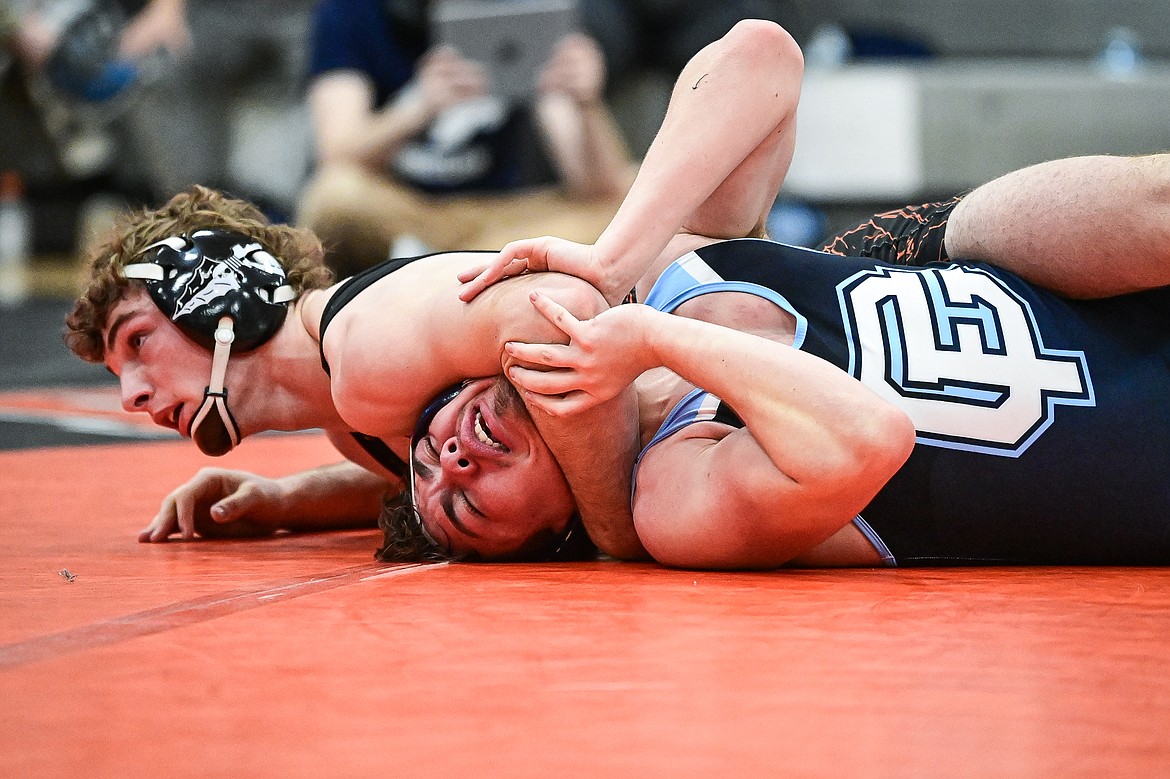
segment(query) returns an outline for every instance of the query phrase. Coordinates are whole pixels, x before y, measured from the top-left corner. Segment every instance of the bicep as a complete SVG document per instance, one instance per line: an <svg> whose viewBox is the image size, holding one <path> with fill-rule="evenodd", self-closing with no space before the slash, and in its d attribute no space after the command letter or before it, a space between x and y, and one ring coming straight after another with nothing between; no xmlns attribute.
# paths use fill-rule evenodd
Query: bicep
<svg viewBox="0 0 1170 779"><path fill-rule="evenodd" d="M851 520L858 508L814 486L799 484L777 468L747 429L729 430L722 426L699 424L656 445L644 457L639 470L633 512L640 541L657 561L671 566L728 569L762 569L776 567L822 542Z"/></svg>

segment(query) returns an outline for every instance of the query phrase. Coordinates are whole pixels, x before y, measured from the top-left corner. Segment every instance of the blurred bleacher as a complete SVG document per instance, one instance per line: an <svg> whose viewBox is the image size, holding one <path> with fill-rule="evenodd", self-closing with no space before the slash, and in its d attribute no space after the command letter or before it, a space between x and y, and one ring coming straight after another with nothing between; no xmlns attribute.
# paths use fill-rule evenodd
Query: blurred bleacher
<svg viewBox="0 0 1170 779"><path fill-rule="evenodd" d="M809 61L799 117L798 149L784 194L840 214L836 222L889 205L953 194L1025 165L1060 157L1084 154L1138 154L1170 150L1170 4L1162 0L1025 0L972 3L959 0L888 0L879 4L857 0L833 0L823 5L825 20L847 30L856 57L841 64L806 40Z"/></svg>
<svg viewBox="0 0 1170 779"><path fill-rule="evenodd" d="M1134 154L1170 150L1170 4L1165 0L1002 0L978 3L962 0L792 0L794 24L810 56L801 110L797 155L782 197L825 213L830 227L887 205L951 194L1023 165L1067 155L1097 153ZM68 266L82 229L82 203L101 193L107 179L72 180L63 170L44 129L22 106L20 90L10 68L0 92L0 167L20 167L33 203L40 284L68 290ZM229 160L247 180L288 170L265 161L272 133L307 121L302 111L266 104L260 95L230 118L242 151ZM672 74L638 72L614 74L614 109L636 153L645 151L665 107ZM1137 66L1106 69L1099 59L1112 30L1129 30L1140 52ZM835 29L846 33L850 51L843 62L823 49ZM820 29L820 48L809 49Z"/></svg>

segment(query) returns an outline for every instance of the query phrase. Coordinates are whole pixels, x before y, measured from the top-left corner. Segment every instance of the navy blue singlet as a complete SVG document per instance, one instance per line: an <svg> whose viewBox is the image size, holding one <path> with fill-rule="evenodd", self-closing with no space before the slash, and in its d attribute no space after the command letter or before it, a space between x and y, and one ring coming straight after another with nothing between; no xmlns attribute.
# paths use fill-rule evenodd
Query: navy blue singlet
<svg viewBox="0 0 1170 779"><path fill-rule="evenodd" d="M900 565L969 564L1170 564L1170 288L1093 301L1073 301L1032 286L1010 273L981 263L949 262L910 267L823 253L745 238L702 247L668 268L645 302L667 312L697 295L732 289L772 299L797 317L796 347L835 364L908 413L919 432L912 456L860 515Z"/></svg>

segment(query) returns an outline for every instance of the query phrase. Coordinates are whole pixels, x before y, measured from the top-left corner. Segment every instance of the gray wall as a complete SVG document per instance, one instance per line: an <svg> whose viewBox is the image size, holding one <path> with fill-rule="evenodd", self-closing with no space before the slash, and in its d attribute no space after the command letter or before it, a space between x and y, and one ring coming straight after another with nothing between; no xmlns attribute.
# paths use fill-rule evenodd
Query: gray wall
<svg viewBox="0 0 1170 779"><path fill-rule="evenodd" d="M807 15L827 21L836 20L848 27L861 27L904 34L922 40L942 56L1083 56L1099 50L1109 29L1118 25L1128 26L1138 32L1144 49L1154 56L1170 57L1170 0L992 0L828 0L824 2L800 1Z"/></svg>

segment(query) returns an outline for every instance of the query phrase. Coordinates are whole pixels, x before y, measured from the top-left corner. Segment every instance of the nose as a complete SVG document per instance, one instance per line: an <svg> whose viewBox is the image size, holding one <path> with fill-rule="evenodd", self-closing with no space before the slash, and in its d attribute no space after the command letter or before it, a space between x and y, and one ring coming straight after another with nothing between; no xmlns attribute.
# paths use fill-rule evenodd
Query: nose
<svg viewBox="0 0 1170 779"><path fill-rule="evenodd" d="M440 464L444 472L450 475L469 475L478 469L478 464L461 449L457 436L453 436L443 444L440 453Z"/></svg>
<svg viewBox="0 0 1170 779"><path fill-rule="evenodd" d="M131 413L147 411L147 405L151 397L151 391L149 386L139 375L136 371L124 370L120 378L121 399L124 410Z"/></svg>

